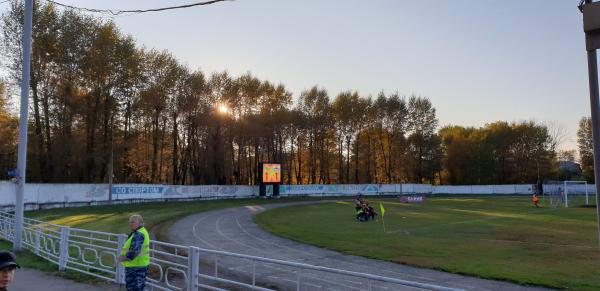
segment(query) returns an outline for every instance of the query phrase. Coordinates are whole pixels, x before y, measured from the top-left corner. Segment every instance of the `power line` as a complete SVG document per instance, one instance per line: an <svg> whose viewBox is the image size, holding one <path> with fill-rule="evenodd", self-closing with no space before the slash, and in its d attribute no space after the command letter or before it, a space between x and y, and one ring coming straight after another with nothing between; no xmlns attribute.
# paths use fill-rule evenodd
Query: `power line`
<svg viewBox="0 0 600 291"><path fill-rule="evenodd" d="M149 9L125 10L101 9L78 7L60 3L52 0L44 0L50 3L63 7L82 11L96 13L101 13L110 14L115 16L127 13L134 13L138 14L142 13L163 11L167 10L182 9L191 7L208 5L226 1L235 1L233 0L214 0L194 3L183 5Z"/></svg>

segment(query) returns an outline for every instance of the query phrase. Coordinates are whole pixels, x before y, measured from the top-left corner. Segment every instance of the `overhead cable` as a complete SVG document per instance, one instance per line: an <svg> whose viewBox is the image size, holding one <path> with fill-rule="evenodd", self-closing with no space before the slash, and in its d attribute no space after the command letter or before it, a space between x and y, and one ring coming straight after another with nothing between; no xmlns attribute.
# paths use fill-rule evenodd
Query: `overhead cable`
<svg viewBox="0 0 600 291"><path fill-rule="evenodd" d="M114 16L119 15L126 13L133 13L137 14L142 13L163 11L168 10L181 9L193 7L214 4L219 2L230 1L235 1L233 0L214 0L194 3L177 6L164 7L151 9L122 10L106 9L99 9L79 7L74 6L65 4L51 0L44 0L50 3L63 7L82 11L96 13L102 13L114 15Z"/></svg>

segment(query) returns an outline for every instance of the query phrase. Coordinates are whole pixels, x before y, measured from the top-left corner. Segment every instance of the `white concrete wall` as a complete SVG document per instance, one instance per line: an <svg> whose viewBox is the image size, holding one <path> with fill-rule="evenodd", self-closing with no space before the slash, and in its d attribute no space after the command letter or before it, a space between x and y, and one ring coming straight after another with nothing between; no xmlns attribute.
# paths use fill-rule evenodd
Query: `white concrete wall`
<svg viewBox="0 0 600 291"><path fill-rule="evenodd" d="M280 185L280 196L353 196L360 193L367 196L374 195L427 194L457 194L466 195L477 194L498 195L533 194L533 185L526 184L518 185L472 185L450 186L446 185L436 186L425 184L340 184L318 185ZM226 186L212 185L190 186L139 184L118 184L113 186L113 201L125 203L132 201L164 200L177 199L207 199L242 198L258 196L258 186ZM107 184L27 184L25 190L25 203L41 205L62 204L82 205L91 204L101 204L108 200L109 193ZM0 205L14 205L16 186L13 182L0 181ZM585 194L585 185L570 185L572 193ZM595 185L588 185L589 194L595 194ZM271 195L272 187L267 187L267 195Z"/></svg>
<svg viewBox="0 0 600 291"><path fill-rule="evenodd" d="M254 195L258 195L258 187L248 186L222 186L214 185L192 186L162 185L138 184L119 184L113 186L113 200L154 200L177 199L204 199L237 198L250 197ZM92 202L108 201L109 197L109 187L105 184L26 184L24 202L28 204L34 203L38 204L61 203ZM0 205L14 205L15 201L16 185L11 182L0 182Z"/></svg>
<svg viewBox="0 0 600 291"><path fill-rule="evenodd" d="M11 182L4 181L0 181L0 205L14 205L15 203L16 184Z"/></svg>
<svg viewBox="0 0 600 291"><path fill-rule="evenodd" d="M433 194L494 194L492 195L501 194L533 194L533 185L527 184L516 184L514 185L471 185L449 186L441 185L443 186L434 186Z"/></svg>

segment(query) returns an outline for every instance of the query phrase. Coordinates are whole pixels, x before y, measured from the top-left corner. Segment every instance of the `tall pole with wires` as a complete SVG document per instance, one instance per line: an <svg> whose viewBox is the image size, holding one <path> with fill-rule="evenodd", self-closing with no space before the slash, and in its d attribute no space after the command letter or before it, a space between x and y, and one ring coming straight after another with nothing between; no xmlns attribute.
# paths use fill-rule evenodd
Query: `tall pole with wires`
<svg viewBox="0 0 600 291"><path fill-rule="evenodd" d="M598 73L596 49L600 48L600 2L593 3L592 0L582 0L579 7L583 14L584 22L584 30L586 38L586 46L588 62L589 85L592 123L593 146L594 152L594 171L596 191L596 202L598 233L598 242L600 246L600 157L600 105L599 94Z"/></svg>
<svg viewBox="0 0 600 291"><path fill-rule="evenodd" d="M17 172L17 183L15 209L15 217L13 249L16 251L20 250L22 246L22 235L24 216L24 189L26 181L26 165L27 143L28 117L28 101L29 93L30 71L31 54L32 28L33 0L25 0L23 35L22 41L23 45L22 73L21 88L20 111L18 149Z"/></svg>

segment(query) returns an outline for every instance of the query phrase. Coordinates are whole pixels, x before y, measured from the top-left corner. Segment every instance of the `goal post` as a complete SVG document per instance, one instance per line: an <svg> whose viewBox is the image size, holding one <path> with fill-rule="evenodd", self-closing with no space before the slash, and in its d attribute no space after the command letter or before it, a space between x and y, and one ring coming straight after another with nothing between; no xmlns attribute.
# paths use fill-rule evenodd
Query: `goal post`
<svg viewBox="0 0 600 291"><path fill-rule="evenodd" d="M569 207L569 205L589 205L589 193L586 181L545 181L543 185L543 194L549 197L550 206L555 207Z"/></svg>

